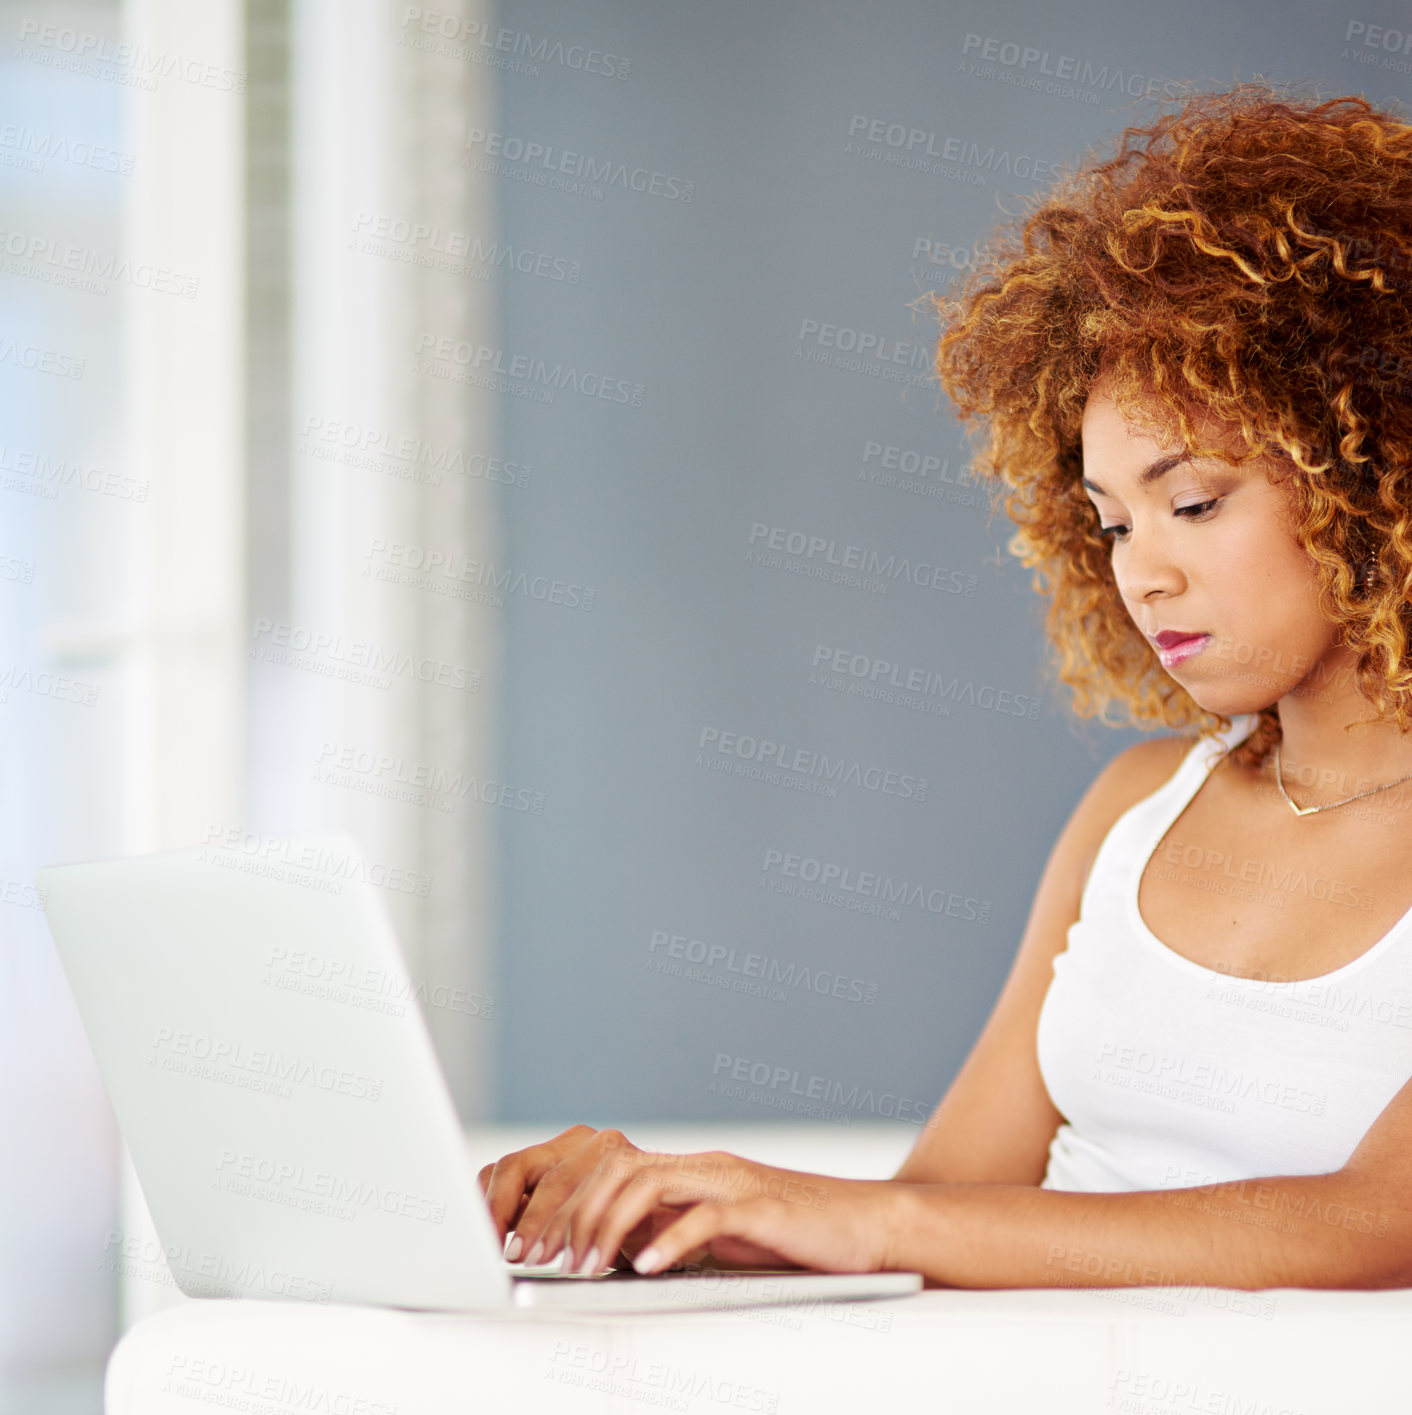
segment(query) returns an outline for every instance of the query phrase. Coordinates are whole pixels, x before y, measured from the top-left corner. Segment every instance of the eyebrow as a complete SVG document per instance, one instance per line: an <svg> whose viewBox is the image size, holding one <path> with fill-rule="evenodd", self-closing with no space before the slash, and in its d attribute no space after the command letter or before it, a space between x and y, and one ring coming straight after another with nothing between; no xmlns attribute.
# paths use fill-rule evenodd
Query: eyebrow
<svg viewBox="0 0 1412 1415"><path fill-rule="evenodd" d="M1174 467L1191 459L1191 452L1186 452L1168 454L1155 460L1141 472L1138 479L1140 488L1144 488L1159 479ZM1088 490L1104 496L1109 494L1100 486L1086 477L1081 478L1082 485Z"/></svg>

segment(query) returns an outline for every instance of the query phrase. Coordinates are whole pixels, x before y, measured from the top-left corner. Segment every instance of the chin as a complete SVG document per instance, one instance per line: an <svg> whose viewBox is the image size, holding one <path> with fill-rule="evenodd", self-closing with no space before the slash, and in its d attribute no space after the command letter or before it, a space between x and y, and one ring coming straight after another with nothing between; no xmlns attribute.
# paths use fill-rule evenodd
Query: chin
<svg viewBox="0 0 1412 1415"><path fill-rule="evenodd" d="M1274 683L1267 688L1248 688L1243 691L1233 691L1230 685L1206 685L1181 684L1195 703L1205 711L1230 718L1256 713L1277 703L1284 692Z"/></svg>

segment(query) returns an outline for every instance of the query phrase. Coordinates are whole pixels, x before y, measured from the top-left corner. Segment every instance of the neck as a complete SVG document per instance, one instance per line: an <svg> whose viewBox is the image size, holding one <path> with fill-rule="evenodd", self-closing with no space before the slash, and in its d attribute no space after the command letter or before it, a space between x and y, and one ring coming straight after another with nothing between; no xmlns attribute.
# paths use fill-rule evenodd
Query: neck
<svg viewBox="0 0 1412 1415"><path fill-rule="evenodd" d="M1412 776L1412 732L1402 733L1394 718L1348 727L1373 714L1373 706L1358 689L1353 672L1356 656L1348 649L1336 656L1333 668L1319 683L1307 682L1278 701L1277 710L1281 726L1280 774L1286 789L1300 806L1320 805L1341 800Z"/></svg>

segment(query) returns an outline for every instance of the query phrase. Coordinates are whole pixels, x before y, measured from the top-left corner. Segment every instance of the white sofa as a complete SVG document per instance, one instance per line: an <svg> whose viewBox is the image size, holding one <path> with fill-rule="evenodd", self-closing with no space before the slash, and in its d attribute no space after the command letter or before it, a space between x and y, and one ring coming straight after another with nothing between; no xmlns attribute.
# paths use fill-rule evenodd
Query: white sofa
<svg viewBox="0 0 1412 1415"><path fill-rule="evenodd" d="M882 1302L643 1315L473 1317L306 1303L182 1300L132 1326L109 1358L105 1415L191 1415L223 1408L270 1415L448 1415L453 1412L757 1411L825 1415L829 1412L952 1410L968 1415L1092 1415L1105 1410L1151 1414L1374 1415L1408 1408L1402 1341L1412 1326L1412 1290L1375 1293L1153 1289L982 1291L937 1290ZM852 1177L883 1177L893 1172L917 1133L912 1127L628 1127L628 1137L653 1148L680 1151L723 1148L785 1166ZM478 1163L545 1136L543 1129L475 1131L469 1139Z"/></svg>

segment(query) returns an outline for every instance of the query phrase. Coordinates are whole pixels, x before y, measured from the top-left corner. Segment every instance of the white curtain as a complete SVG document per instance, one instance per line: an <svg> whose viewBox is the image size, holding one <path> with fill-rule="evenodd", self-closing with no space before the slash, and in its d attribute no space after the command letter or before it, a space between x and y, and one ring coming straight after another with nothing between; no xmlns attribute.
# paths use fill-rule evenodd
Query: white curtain
<svg viewBox="0 0 1412 1415"><path fill-rule="evenodd" d="M466 129L491 126L486 70L401 43L403 10L379 0L202 0L128 0L127 38L150 49L200 54L243 74L249 111L197 90L133 97L134 130L144 176L133 197L133 241L164 233L177 257L203 272L202 298L188 310L147 312L133 325L134 447L171 495L143 550L150 610L133 651L142 689L129 746L131 842L136 849L236 834L247 844L329 827L348 827L395 885L386 894L415 979L426 984L426 1016L463 1119L485 1118L493 992L489 977L493 811L468 790L447 811L399 798L397 783L422 767L459 781L493 777L500 627L496 610L365 574L394 545L425 547L468 560L493 560L497 536L493 485L475 474L495 455L494 395L413 372L418 334L494 343L493 282L426 264L431 231L489 237L495 220L484 177L461 165ZM149 1263L128 1278L123 1296L127 1323L179 1298ZM151 1226L129 1172L123 1229L150 1243ZM480 0L440 8L473 19ZM383 668L351 674L369 649ZM250 262L282 259L282 272Z"/></svg>

